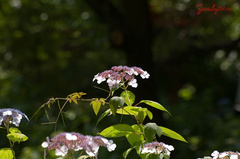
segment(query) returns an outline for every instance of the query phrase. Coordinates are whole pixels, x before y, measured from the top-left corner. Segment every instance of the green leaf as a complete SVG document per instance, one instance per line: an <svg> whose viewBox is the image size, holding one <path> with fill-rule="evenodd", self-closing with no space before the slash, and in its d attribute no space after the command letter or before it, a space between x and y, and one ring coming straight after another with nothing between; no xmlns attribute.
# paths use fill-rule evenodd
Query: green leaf
<svg viewBox="0 0 240 159"><path fill-rule="evenodd" d="M154 137L158 130L158 125L155 123L147 123L144 127L144 134L147 140L147 142L152 142Z"/></svg>
<svg viewBox="0 0 240 159"><path fill-rule="evenodd" d="M128 155L134 148L132 147L128 149L123 153L123 158L126 159Z"/></svg>
<svg viewBox="0 0 240 159"><path fill-rule="evenodd" d="M1 148L0 151L0 159L13 159L14 157L12 150L9 148Z"/></svg>
<svg viewBox="0 0 240 159"><path fill-rule="evenodd" d="M162 128L162 133L163 135L174 139L188 143L182 136L174 131L164 127L160 126L161 130Z"/></svg>
<svg viewBox="0 0 240 159"><path fill-rule="evenodd" d="M149 155L149 159L163 159L163 157L162 153L159 155L155 154L151 154Z"/></svg>
<svg viewBox="0 0 240 159"><path fill-rule="evenodd" d="M142 133L144 132L142 132L144 128L143 125L135 125L137 124L131 126L135 132L140 133L144 134ZM141 127L141 128L140 129L140 127Z"/></svg>
<svg viewBox="0 0 240 159"><path fill-rule="evenodd" d="M117 124L119 125L114 125L109 127L105 129L100 133L98 134L105 137L119 137L126 136L126 135L131 133L134 132L134 131L130 125L124 124Z"/></svg>
<svg viewBox="0 0 240 159"><path fill-rule="evenodd" d="M127 134L126 137L131 146L133 146L140 145L144 140L144 139L143 135L134 133L129 133L131 134Z"/></svg>
<svg viewBox="0 0 240 159"><path fill-rule="evenodd" d="M99 100L103 106L104 104L105 106L105 99L104 98L100 98Z"/></svg>
<svg viewBox="0 0 240 159"><path fill-rule="evenodd" d="M155 154L147 153L149 154L144 154L144 156L142 156L142 159L163 159L164 155L162 153L158 155L159 154Z"/></svg>
<svg viewBox="0 0 240 159"><path fill-rule="evenodd" d="M116 115L117 108L120 106L120 107L124 105L124 99L121 97L119 97L115 96L111 98L109 102L109 106L114 116Z"/></svg>
<svg viewBox="0 0 240 159"><path fill-rule="evenodd" d="M143 159L149 159L149 157L151 154L149 152L148 154L145 154L145 156L141 156L145 158Z"/></svg>
<svg viewBox="0 0 240 159"><path fill-rule="evenodd" d="M147 155L148 156L150 155L145 153L144 154L140 153L139 155L141 158L142 159L147 159Z"/></svg>
<svg viewBox="0 0 240 159"><path fill-rule="evenodd" d="M160 137L162 134L162 129L159 127L157 127L157 135Z"/></svg>
<svg viewBox="0 0 240 159"><path fill-rule="evenodd" d="M119 109L118 109L116 113L124 115L132 115L138 118L140 122L143 122L146 116L148 115L148 116L151 120L152 118L153 117L151 112L146 108L138 107L128 106L124 106L126 107L123 107Z"/></svg>
<svg viewBox="0 0 240 159"><path fill-rule="evenodd" d="M167 109L166 109L160 104L154 101L148 100L144 100L140 101L140 103L144 103L148 105L153 107L162 111L164 111L170 114L171 115L168 111Z"/></svg>
<svg viewBox="0 0 240 159"><path fill-rule="evenodd" d="M12 128L9 128L9 132L12 133L21 133L21 132L18 128L14 127L10 127Z"/></svg>
<svg viewBox="0 0 240 159"><path fill-rule="evenodd" d="M138 118L141 123L143 122L146 116L146 114L142 108L138 113Z"/></svg>
<svg viewBox="0 0 240 159"><path fill-rule="evenodd" d="M72 100L76 105L77 103L77 99L79 99L84 95L86 95L86 93L80 92L77 92L73 93L69 95L68 95L66 99L68 99L71 104Z"/></svg>
<svg viewBox="0 0 240 159"><path fill-rule="evenodd" d="M128 106L130 106L134 103L135 99L135 94L130 91L126 90L127 91L123 91L120 96L123 98L124 98L125 102Z"/></svg>
<svg viewBox="0 0 240 159"><path fill-rule="evenodd" d="M139 107L139 110L138 117L141 123L142 122L143 122L146 116L148 116L151 121L153 117L153 114L150 112L152 111L150 111L146 108Z"/></svg>
<svg viewBox="0 0 240 159"><path fill-rule="evenodd" d="M97 97L96 100L91 102L90 105L92 105L92 107L94 111L95 114L97 115L101 107L101 102L100 99L99 101Z"/></svg>
<svg viewBox="0 0 240 159"><path fill-rule="evenodd" d="M140 107L126 106L124 107L123 107L117 110L116 113L124 115L130 115L137 116L139 111L138 108Z"/></svg>
<svg viewBox="0 0 240 159"><path fill-rule="evenodd" d="M144 108L146 113L147 113L147 115L151 121L153 119L153 115L151 111L150 111L146 108Z"/></svg>
<svg viewBox="0 0 240 159"><path fill-rule="evenodd" d="M164 159L170 159L170 156L166 153L164 153Z"/></svg>
<svg viewBox="0 0 240 159"><path fill-rule="evenodd" d="M23 142L27 140L29 138L25 135L20 133L11 133L7 135L7 138L13 142Z"/></svg>
<svg viewBox="0 0 240 159"><path fill-rule="evenodd" d="M97 126L100 121L106 116L109 114L110 114L111 110L109 109L107 109L104 113L103 112L97 121L96 126Z"/></svg>

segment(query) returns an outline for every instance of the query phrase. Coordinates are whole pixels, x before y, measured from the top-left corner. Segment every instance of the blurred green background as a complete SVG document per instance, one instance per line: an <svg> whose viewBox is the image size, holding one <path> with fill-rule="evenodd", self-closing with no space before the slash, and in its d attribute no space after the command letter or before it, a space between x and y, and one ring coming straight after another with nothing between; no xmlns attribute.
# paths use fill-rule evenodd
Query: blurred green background
<svg viewBox="0 0 240 159"><path fill-rule="evenodd" d="M0 0L0 108L9 107L19 109L30 118L42 104L52 97L64 97L74 92L87 92L86 98L99 97L107 97L107 93L93 87L98 85L92 81L94 75L116 65L138 66L149 72L151 76L149 80L138 80L139 88L130 90L137 95L137 99L151 99L160 103L171 112L172 118L164 113L154 111L154 121L179 133L188 140L188 144L165 138L159 138L168 144L172 144L175 148L172 154L172 159L190 159L210 155L214 150L223 151L240 151L240 113L236 110L240 110L240 89L238 90L240 63L240 2L236 0L135 0ZM95 135L109 125L119 123L118 118L107 117L95 128L97 119L88 103L70 104L64 109L66 126L65 128L59 120L58 131L75 131L85 134ZM40 146L47 136L53 135L54 125L44 125L40 123L48 122L43 109L27 124L24 120L20 125L20 130L30 138L27 142L16 145L18 159L43 158L43 150ZM122 158L122 154L129 146L123 137L114 141L120 144L115 151L110 153L104 148L100 149L99 158ZM205 7L224 6L233 11L203 12L198 16L196 6L201 3ZM54 120L58 112L57 106L52 105L51 110L47 109L51 120ZM5 131L1 129L0 147L8 147L8 143L5 139ZM128 158L138 158L133 151ZM107 88L103 83L100 87ZM125 122L131 123L127 118ZM126 142L123 146L122 142Z"/></svg>

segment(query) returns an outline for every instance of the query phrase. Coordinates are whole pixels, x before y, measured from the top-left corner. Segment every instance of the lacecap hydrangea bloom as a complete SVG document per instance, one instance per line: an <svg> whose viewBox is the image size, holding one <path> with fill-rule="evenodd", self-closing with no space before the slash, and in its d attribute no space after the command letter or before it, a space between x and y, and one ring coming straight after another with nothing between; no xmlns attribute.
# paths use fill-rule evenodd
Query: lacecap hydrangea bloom
<svg viewBox="0 0 240 159"><path fill-rule="evenodd" d="M147 153L160 155L161 153L166 154L169 156L170 156L170 152L174 150L174 147L172 145L168 145L162 142L150 142L152 143L148 143L143 146L143 147L140 151L142 154Z"/></svg>
<svg viewBox="0 0 240 159"><path fill-rule="evenodd" d="M58 156L66 156L68 152L69 151L73 152L74 151L85 150L85 151L88 155L92 157L96 157L98 154L99 147L102 146L106 147L108 150L109 151L114 151L116 147L116 145L112 140L108 140L102 137L98 136L92 137L94 136L85 136L79 133L71 132L65 132L56 136L49 141L49 139L48 139L42 143L42 147L45 148L47 148L49 151L54 149L55 151L55 155Z"/></svg>
<svg viewBox="0 0 240 159"><path fill-rule="evenodd" d="M8 124L13 124L18 127L21 121L22 117L27 118L25 119L29 120L27 116L25 114L18 110L9 108L3 108L5 109L0 109L0 126L3 122L5 124L3 125Z"/></svg>
<svg viewBox="0 0 240 159"><path fill-rule="evenodd" d="M219 153L216 149L211 155L213 158L214 159L239 159L240 157L240 153L236 152L228 151Z"/></svg>
<svg viewBox="0 0 240 159"><path fill-rule="evenodd" d="M126 84L135 88L138 86L137 81L134 77L138 75L140 75L142 79L149 78L150 74L146 71L145 71L138 67L119 66L114 66L110 69L112 70L107 70L94 76L93 81L97 80L98 85L104 81L106 81L110 89L118 87L119 84L122 83L128 83Z"/></svg>

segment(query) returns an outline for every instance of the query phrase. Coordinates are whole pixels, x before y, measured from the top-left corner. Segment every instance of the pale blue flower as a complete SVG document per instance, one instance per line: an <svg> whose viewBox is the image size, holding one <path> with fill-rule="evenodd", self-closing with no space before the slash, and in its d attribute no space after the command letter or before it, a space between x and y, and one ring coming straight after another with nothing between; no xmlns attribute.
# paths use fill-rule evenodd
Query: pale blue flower
<svg viewBox="0 0 240 159"><path fill-rule="evenodd" d="M6 123L13 124L18 127L21 121L22 117L27 118L25 119L29 120L27 116L25 114L18 110L9 108L3 108L5 109L0 109L0 124L1 126L2 122L6 124Z"/></svg>

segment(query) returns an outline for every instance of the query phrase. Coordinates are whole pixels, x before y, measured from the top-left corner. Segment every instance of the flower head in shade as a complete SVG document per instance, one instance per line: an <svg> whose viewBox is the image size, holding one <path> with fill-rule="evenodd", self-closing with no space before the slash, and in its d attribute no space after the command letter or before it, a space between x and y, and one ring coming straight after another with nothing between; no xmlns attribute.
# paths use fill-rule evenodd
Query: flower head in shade
<svg viewBox="0 0 240 159"><path fill-rule="evenodd" d="M213 158L214 159L239 159L240 157L240 153L236 152L228 151L219 153L216 149L211 155Z"/></svg>
<svg viewBox="0 0 240 159"><path fill-rule="evenodd" d="M163 153L164 154L168 154L166 155L170 156L170 151L173 151L174 149L175 148L171 145L168 145L162 142L150 142L152 143L148 143L144 145L141 151L142 154L146 153L159 154Z"/></svg>
<svg viewBox="0 0 240 159"><path fill-rule="evenodd" d="M145 71L138 67L117 66L114 66L110 69L112 70L107 70L94 76L93 81L97 80L98 85L104 81L106 81L107 82L110 89L116 88L121 83L126 83L126 84L135 88L138 86L137 81L134 77L138 75L140 75L142 79L149 78L150 75Z"/></svg>
<svg viewBox="0 0 240 159"><path fill-rule="evenodd" d="M85 139L86 138L82 135L78 133L62 133L58 135L51 139L51 143L50 141L46 142L46 141L42 143L42 147L44 148L48 148L48 150L50 150L54 149L55 151L55 155L58 156L66 156L66 155L68 152L68 150L77 151L83 148L79 146L81 145L81 144Z"/></svg>
<svg viewBox="0 0 240 159"><path fill-rule="evenodd" d="M27 118L25 119L29 120L27 116L25 114L18 110L9 108L3 108L5 109L0 109L0 124L1 126L2 122L5 124L10 123L8 124L13 124L18 127L21 121L22 117Z"/></svg>
<svg viewBox="0 0 240 159"><path fill-rule="evenodd" d="M50 150L54 149L55 151L55 155L58 156L66 156L68 152L68 151L75 152L73 151L78 151L83 149L89 156L97 156L100 145L101 146L107 147L108 151L112 151L115 150L116 146L116 144L114 144L112 140L108 140L102 137L98 136L95 137L91 136L85 136L79 133L73 133L75 132L68 133L70 132L65 132L58 135L51 139L51 141L45 141L42 143L42 147L47 149Z"/></svg>

